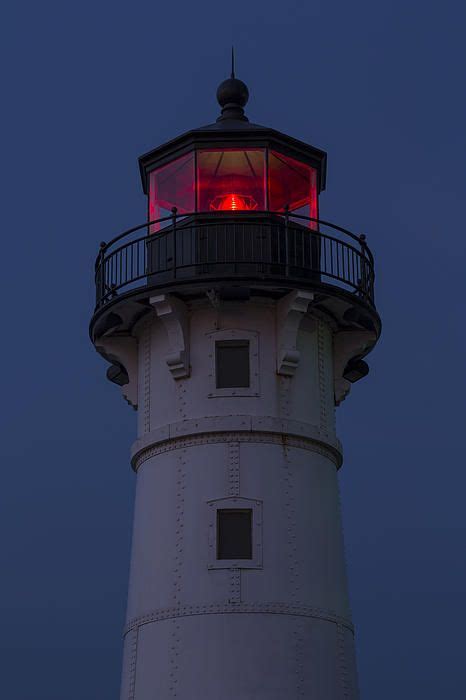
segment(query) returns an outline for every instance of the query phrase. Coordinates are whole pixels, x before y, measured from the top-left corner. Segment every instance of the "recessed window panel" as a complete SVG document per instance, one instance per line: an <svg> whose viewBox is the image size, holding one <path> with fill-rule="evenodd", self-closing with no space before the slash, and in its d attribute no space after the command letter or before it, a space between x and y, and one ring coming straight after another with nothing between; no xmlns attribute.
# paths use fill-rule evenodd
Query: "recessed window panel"
<svg viewBox="0 0 466 700"><path fill-rule="evenodd" d="M225 560L252 559L252 509L221 509L217 511L217 559Z"/></svg>
<svg viewBox="0 0 466 700"><path fill-rule="evenodd" d="M242 388L250 386L250 373L249 344L249 340L226 340L222 341L217 341L215 345L216 361L216 385L217 389L230 388Z"/></svg>
<svg viewBox="0 0 466 700"><path fill-rule="evenodd" d="M205 212L220 211L224 212L265 210L265 151L261 149L214 149L199 151L197 155L197 167L198 211Z"/></svg>

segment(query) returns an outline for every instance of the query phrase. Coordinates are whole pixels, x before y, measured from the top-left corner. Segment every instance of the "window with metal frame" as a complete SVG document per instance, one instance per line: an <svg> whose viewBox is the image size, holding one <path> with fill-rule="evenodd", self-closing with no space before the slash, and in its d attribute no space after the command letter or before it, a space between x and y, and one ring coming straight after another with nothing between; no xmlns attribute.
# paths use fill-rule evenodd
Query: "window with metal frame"
<svg viewBox="0 0 466 700"><path fill-rule="evenodd" d="M216 385L217 389L230 388L242 388L250 386L250 361L249 340L238 340L224 340L215 342L216 376Z"/></svg>
<svg viewBox="0 0 466 700"><path fill-rule="evenodd" d="M252 537L252 525L253 513L252 509L219 509L217 512L217 559L222 560L239 560L252 559L252 552L253 548Z"/></svg>

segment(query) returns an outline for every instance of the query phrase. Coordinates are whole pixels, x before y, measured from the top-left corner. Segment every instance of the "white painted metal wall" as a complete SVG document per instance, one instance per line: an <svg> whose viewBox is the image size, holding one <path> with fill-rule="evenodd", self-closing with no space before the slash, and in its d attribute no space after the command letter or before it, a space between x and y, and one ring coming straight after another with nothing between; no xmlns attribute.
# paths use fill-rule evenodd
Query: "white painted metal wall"
<svg viewBox="0 0 466 700"><path fill-rule="evenodd" d="M121 700L286 700L357 700L353 634L348 601L336 467L341 462L339 445L335 435L332 331L324 320L313 318L309 305L312 295L294 292L278 304L267 299L244 302L197 301L188 306L167 296L151 299L155 311L134 330L138 341L137 365L138 437L133 449L133 463L138 474ZM254 552L252 561L217 562L215 558L215 508L226 503L254 508ZM252 381L249 390L216 390L214 341L227 338L246 338L250 340Z"/></svg>

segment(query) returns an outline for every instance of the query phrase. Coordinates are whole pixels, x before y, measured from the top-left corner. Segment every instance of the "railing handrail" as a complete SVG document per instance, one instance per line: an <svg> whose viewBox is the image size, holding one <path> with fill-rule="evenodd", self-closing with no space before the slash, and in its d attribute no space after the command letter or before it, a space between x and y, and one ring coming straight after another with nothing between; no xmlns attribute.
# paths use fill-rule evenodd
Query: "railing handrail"
<svg viewBox="0 0 466 700"><path fill-rule="evenodd" d="M123 238L132 234L139 230L147 228L163 222L183 219L194 216L203 216L207 215L217 218L226 218L227 216L246 215L244 210L220 212L216 211L193 212L183 213L178 212L156 219L148 221L124 231L109 241L102 244L100 254L105 252L117 242ZM247 214L258 215L273 215L286 217L287 213L290 220L296 218L330 227L348 236L360 244L362 244L361 237L342 227L322 219L315 218L297 214L286 210L281 211L261 210L253 210ZM361 246L368 250L368 254L372 257L372 255L366 244ZM164 231L157 231L157 235L162 235Z"/></svg>
<svg viewBox="0 0 466 700"><path fill-rule="evenodd" d="M252 265L286 265L285 277L298 279L309 274L317 274L330 280L336 280L354 292L366 298L373 304L373 291L375 276L373 257L364 235L357 236L344 228L324 220L288 212L252 211L245 220L245 211L224 212L178 213L175 208L170 215L149 221L126 230L107 243L102 243L96 261L97 305L104 305L121 289L159 272L166 273L172 271L174 282L177 277L177 270L205 265L234 265L244 263ZM192 240L192 234L200 237L197 244L203 245L202 240L218 241L222 251L219 258L216 246L213 258L207 249L199 255L199 251L189 253L191 257L187 262L182 251L180 261L176 252L177 240ZM264 238L280 248L269 249L252 249L244 260L245 229L250 224L256 232L251 238L253 247ZM148 265L147 251L152 244L157 246L159 261L166 261L157 270ZM225 231L228 226L232 227L233 254L222 248L226 244ZM318 257L305 258L305 251L318 244ZM235 253L235 240L242 240L243 252ZM151 231L151 227L164 223L170 224L158 231ZM316 227L305 227L300 221L311 222ZM145 234L131 238L132 234L143 230ZM261 216L273 216L277 219L261 220ZM289 253L289 246L293 241L294 253ZM144 262L137 261L143 251ZM203 239L199 232L208 229ZM323 231L320 227L330 228L331 232ZM296 256L297 249L301 258L301 264ZM279 275L276 271L271 273L272 277ZM285 245L285 254L279 246ZM205 270L206 277L213 272ZM135 259L137 270L132 267ZM261 232L258 240L257 231Z"/></svg>
<svg viewBox="0 0 466 700"><path fill-rule="evenodd" d="M107 260L111 257L127 247L128 245L137 243L146 240L151 240L155 236L160 239L171 234L174 230L168 227L153 234L147 234L134 239L108 252L105 251L111 246L111 242L107 244L107 248L102 248L96 260L96 267L100 263L103 257ZM353 234L350 235L361 245L360 251L352 245L324 232L312 229L309 229L309 233L317 237L343 244L348 248L352 250L363 258L367 252L369 256L369 260L373 265L373 257L368 247L362 243L360 239ZM322 220L310 219L312 221L318 222L325 225L329 225L333 228L345 233L347 232L343 228L328 224ZM196 227L199 228L211 226L215 226L217 222L201 222L196 223ZM129 234L144 227L140 226L125 232ZM293 222L288 222L288 229L291 231ZM178 231L184 230L183 226L179 226ZM118 241L121 237L117 237L114 241ZM261 224L267 226L271 224L265 223ZM153 224L149 223L144 226L149 226ZM172 217L167 218L172 220Z"/></svg>

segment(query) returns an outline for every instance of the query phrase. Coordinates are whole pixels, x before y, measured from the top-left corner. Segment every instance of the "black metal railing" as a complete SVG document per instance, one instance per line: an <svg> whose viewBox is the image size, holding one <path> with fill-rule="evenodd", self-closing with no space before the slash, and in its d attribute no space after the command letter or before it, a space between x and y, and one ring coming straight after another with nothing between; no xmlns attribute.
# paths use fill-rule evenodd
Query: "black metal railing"
<svg viewBox="0 0 466 700"><path fill-rule="evenodd" d="M343 228L324 221L285 212L254 212L177 214L174 209L172 215L129 229L108 243L102 243L96 262L96 274L97 310L123 293L149 286L154 287L213 278L258 278L263 281L280 280L284 283L325 284L353 293L372 305L374 301L374 270L373 257L366 243L364 235L357 236Z"/></svg>

